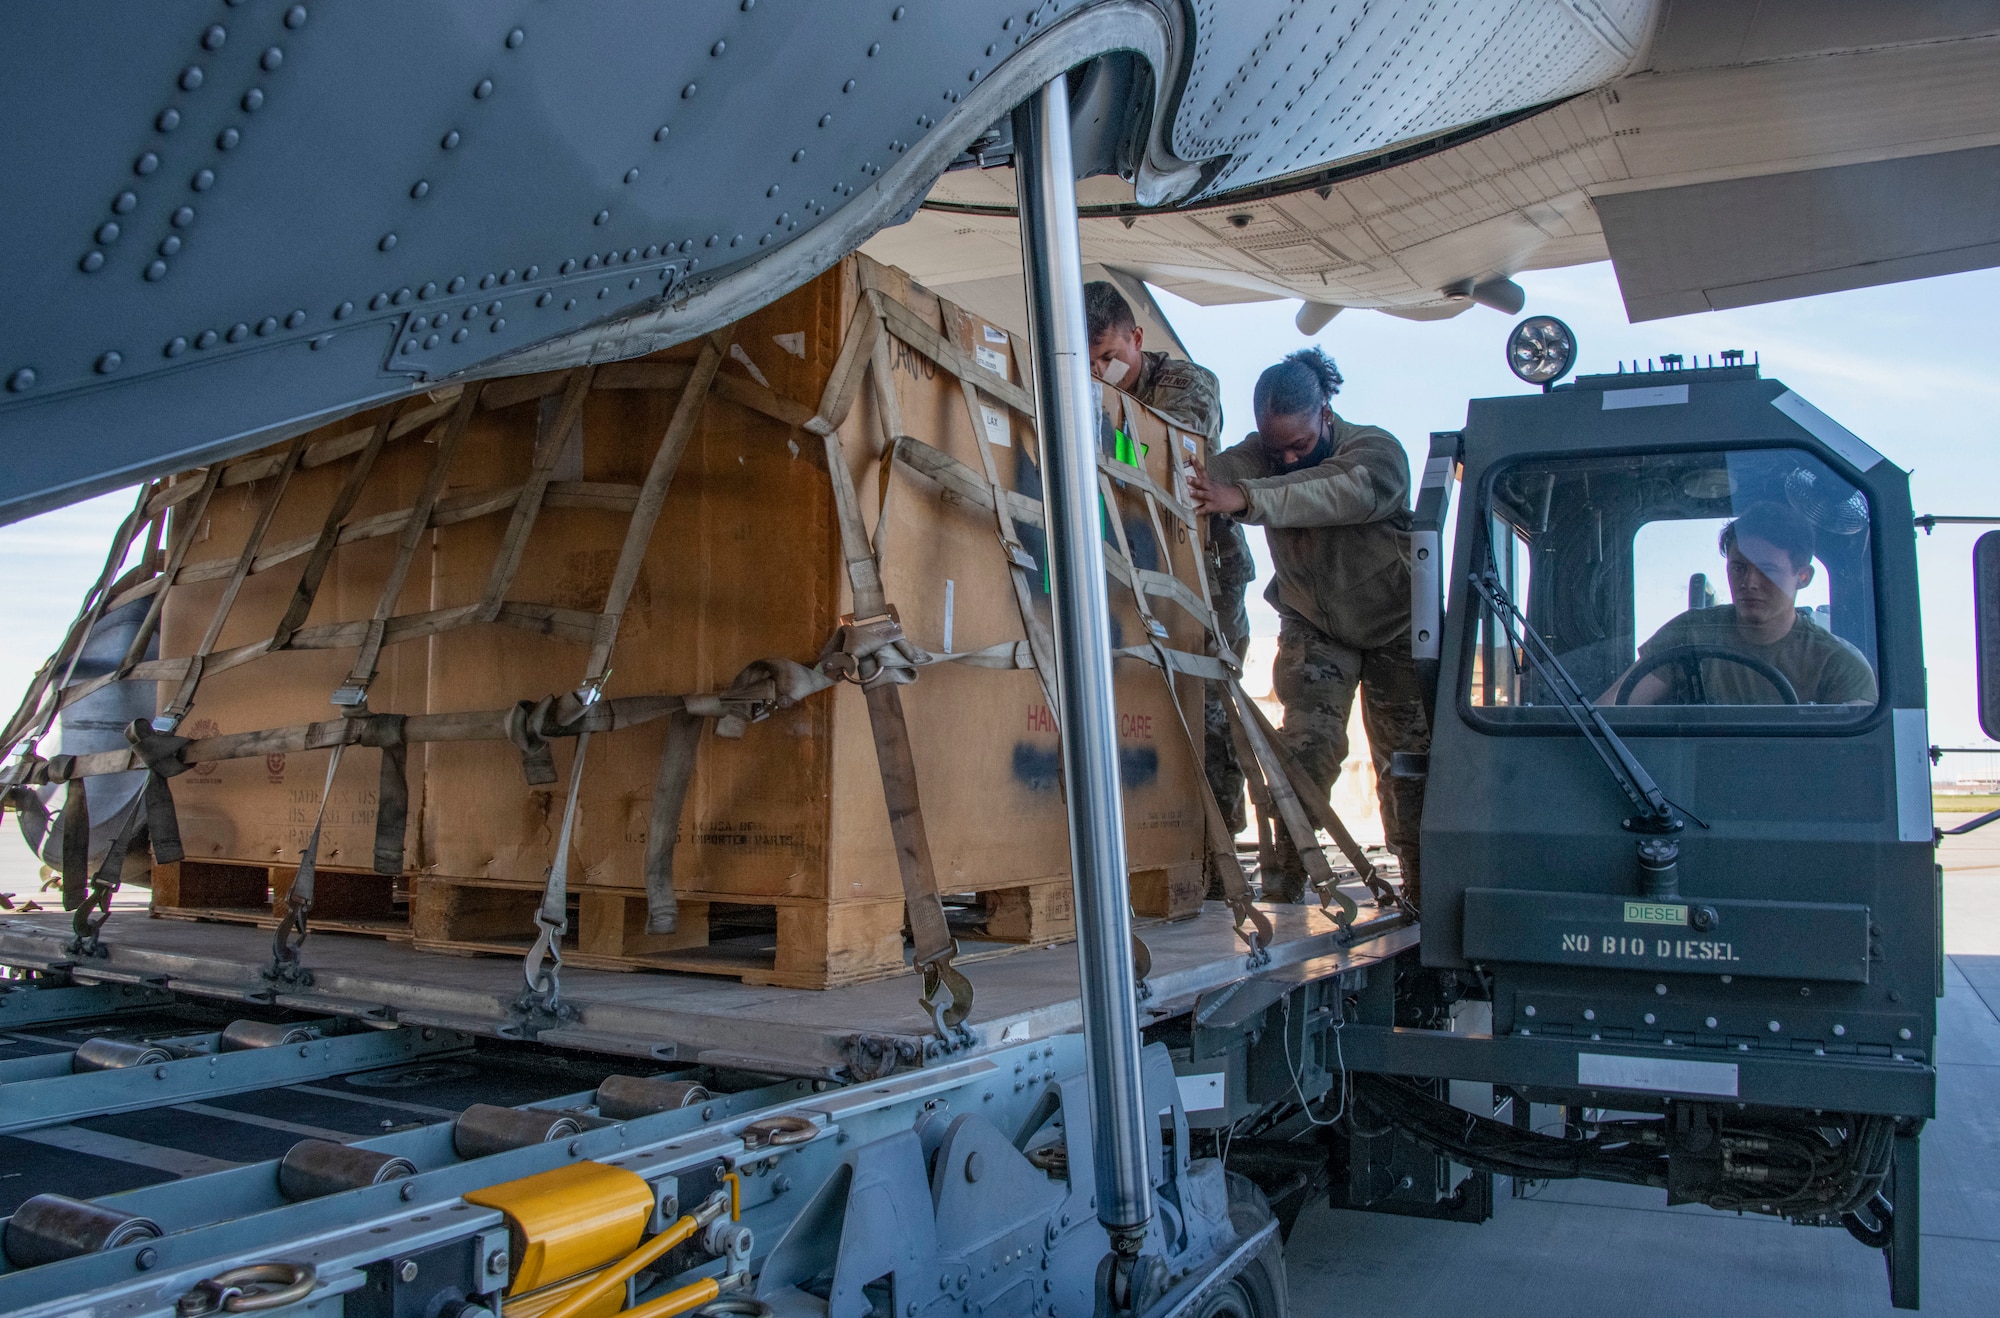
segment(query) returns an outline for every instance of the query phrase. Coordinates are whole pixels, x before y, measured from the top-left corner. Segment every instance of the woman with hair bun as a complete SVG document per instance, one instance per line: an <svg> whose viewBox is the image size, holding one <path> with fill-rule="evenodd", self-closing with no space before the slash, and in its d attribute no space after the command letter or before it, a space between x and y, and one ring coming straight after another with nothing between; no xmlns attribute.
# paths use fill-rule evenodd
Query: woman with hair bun
<svg viewBox="0 0 2000 1318"><path fill-rule="evenodd" d="M1252 395L1258 429L1189 478L1198 511L1264 527L1276 572L1266 596L1282 619L1272 684L1285 709L1281 737L1322 791L1329 793L1348 751L1347 723L1357 686L1377 779L1386 840L1400 860L1406 901L1419 904L1422 779L1390 777L1390 756L1399 751L1427 754L1431 735L1410 642L1410 466L1402 446L1382 428L1348 422L1329 407L1343 380L1333 359L1315 346L1291 354L1262 373ZM1298 901L1306 898L1306 872L1296 850L1280 829L1277 872L1264 877L1266 900Z"/></svg>

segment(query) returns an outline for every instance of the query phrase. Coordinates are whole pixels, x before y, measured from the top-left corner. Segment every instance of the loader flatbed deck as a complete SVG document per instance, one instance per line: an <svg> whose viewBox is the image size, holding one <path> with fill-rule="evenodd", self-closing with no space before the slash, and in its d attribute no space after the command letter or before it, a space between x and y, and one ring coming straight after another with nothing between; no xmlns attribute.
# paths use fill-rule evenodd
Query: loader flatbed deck
<svg viewBox="0 0 2000 1318"><path fill-rule="evenodd" d="M249 926L156 919L121 910L104 928L105 956L83 960L65 953L69 918L55 913L0 919L0 964L40 970L67 967L77 981L148 984L201 997L259 1003L387 1023L440 1026L489 1037L538 1039L561 1047L788 1075L834 1078L843 1070L858 1077L890 1063L889 1048L898 1050L903 1067L937 1055L936 1034L918 1003L919 981L915 974L820 991L751 986L723 978L668 972L622 973L565 968L561 1001L575 1018L535 1021L518 1008L525 984L519 960L420 953L359 935L315 934L305 948L312 983L278 986L263 975L270 962L270 935ZM1154 959L1140 1019L1160 1019L1192 1009L1195 999L1257 971L1323 976L1391 957L1418 941L1418 929L1399 914L1380 914L1364 903L1361 923L1347 936L1317 907L1269 906L1276 932L1268 965L1252 968L1224 905L1212 902L1194 919L1139 927ZM1082 1025L1074 943L960 958L977 992L970 1025L973 1053L1072 1031Z"/></svg>

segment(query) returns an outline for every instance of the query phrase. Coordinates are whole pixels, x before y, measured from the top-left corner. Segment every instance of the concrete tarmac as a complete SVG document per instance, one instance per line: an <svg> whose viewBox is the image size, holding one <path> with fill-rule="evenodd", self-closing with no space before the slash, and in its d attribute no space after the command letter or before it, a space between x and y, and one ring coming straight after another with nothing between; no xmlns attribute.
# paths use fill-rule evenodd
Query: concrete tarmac
<svg viewBox="0 0 2000 1318"><path fill-rule="evenodd" d="M1295 1318L1396 1314L1397 1318L1658 1318L1808 1315L1812 1318L1861 1318L1892 1314L1883 1257L1840 1230L1804 1228L1752 1215L1723 1214L1700 1206L1667 1207L1664 1191L1585 1181L1545 1182L1518 1199L1500 1183L1493 1219L1475 1226L1312 1207L1300 1218L1286 1249L1292 1308ZM1946 994L1940 1005L1938 1115L1923 1132L1921 1311L1947 1318L2000 1316L2000 824L1944 843ZM1971 816L1939 816L1946 828Z"/></svg>

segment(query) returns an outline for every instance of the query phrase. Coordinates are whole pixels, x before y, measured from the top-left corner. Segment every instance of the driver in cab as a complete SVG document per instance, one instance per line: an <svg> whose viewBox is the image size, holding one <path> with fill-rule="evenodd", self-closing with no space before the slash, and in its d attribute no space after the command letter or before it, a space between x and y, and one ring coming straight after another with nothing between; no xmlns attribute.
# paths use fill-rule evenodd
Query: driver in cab
<svg viewBox="0 0 2000 1318"><path fill-rule="evenodd" d="M1662 626L1638 651L1639 659L1599 700L1599 704L1664 705L1766 705L1787 702L1778 686L1756 666L1729 658L1737 654L1776 671L1789 681L1801 705L1872 705L1878 697L1874 672L1859 650L1816 623L1809 610L1796 606L1796 595L1814 579L1815 534L1811 523L1795 509L1773 502L1760 502L1724 527L1718 543L1726 561L1731 604L1686 611ZM1641 674L1621 701L1620 693L1635 673Z"/></svg>

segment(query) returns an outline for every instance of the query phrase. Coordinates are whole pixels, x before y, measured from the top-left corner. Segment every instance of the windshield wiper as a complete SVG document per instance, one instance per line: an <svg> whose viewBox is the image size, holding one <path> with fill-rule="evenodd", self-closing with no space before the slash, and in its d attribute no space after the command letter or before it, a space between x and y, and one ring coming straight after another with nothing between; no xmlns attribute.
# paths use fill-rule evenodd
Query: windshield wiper
<svg viewBox="0 0 2000 1318"><path fill-rule="evenodd" d="M1489 570L1472 574L1469 582L1497 620L1511 647L1518 650L1557 697L1567 715L1600 757L1638 813L1623 822L1630 831L1651 834L1671 834L1683 830L1685 813L1671 802L1556 657L1551 647L1527 622L1501 584L1496 572Z"/></svg>

